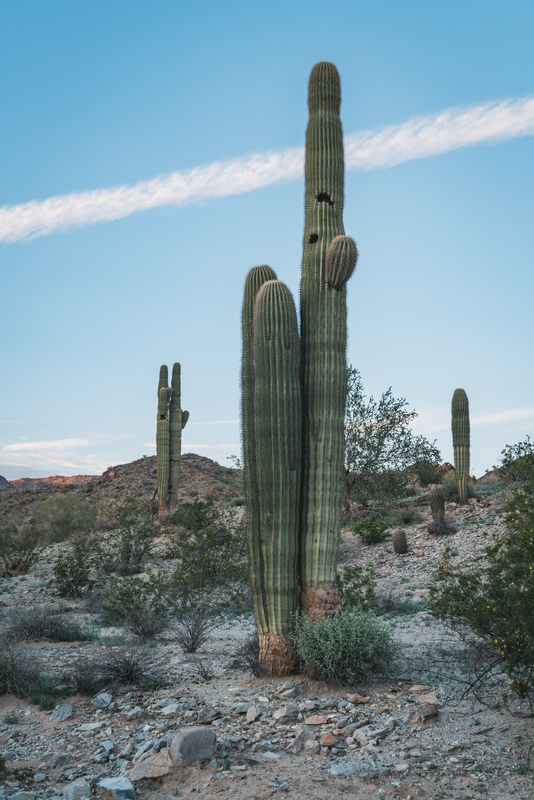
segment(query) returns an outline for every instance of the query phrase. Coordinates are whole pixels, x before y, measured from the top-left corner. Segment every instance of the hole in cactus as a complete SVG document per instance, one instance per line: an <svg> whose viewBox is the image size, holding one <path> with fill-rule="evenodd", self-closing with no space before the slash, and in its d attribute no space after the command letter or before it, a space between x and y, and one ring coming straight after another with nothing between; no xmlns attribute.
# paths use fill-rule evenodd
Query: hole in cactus
<svg viewBox="0 0 534 800"><path fill-rule="evenodd" d="M309 237L309 243L312 244L317 242L319 237L317 233L311 233Z"/></svg>
<svg viewBox="0 0 534 800"><path fill-rule="evenodd" d="M332 206L333 206L335 201L331 198L329 194L325 192L320 192L316 197L317 201L320 203L325 203L325 202Z"/></svg>
<svg viewBox="0 0 534 800"><path fill-rule="evenodd" d="M165 420L166 419L166 415L160 415L159 419L161 420Z"/></svg>

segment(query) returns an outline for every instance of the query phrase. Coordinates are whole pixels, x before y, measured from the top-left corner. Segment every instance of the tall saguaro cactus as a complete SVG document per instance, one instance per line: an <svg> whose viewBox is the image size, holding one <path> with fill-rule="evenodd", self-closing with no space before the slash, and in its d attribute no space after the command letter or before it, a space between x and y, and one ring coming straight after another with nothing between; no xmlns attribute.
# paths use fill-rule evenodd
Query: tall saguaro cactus
<svg viewBox="0 0 534 800"><path fill-rule="evenodd" d="M452 416L452 431L455 469L460 503L466 503L468 498L468 488L470 453L470 434L469 405L466 393L463 389L456 389L453 395L451 408Z"/></svg>
<svg viewBox="0 0 534 800"><path fill-rule="evenodd" d="M344 196L344 163L342 130L339 116L340 84L337 68L327 61L314 65L309 82L309 122L306 137L306 186L304 246L301 288L301 326L299 343L293 300L287 288L266 265L254 267L247 276L243 305L242 426L250 576L255 617L260 635L260 658L268 674L285 674L292 666L291 648L287 643L292 613L298 602L297 554L303 611L316 619L340 610L339 594L334 587L336 553L339 539L346 390L346 284L355 269L357 254L355 242L344 234L342 217Z"/></svg>
<svg viewBox="0 0 534 800"><path fill-rule="evenodd" d="M181 368L179 363L174 363L170 388L168 384L168 369L165 364L160 367L158 387L158 406L156 436L157 468L158 516L161 521L164 516L165 512L173 510L176 506L178 494L181 452L181 432L186 423L190 412L181 410L181 387L180 376Z"/></svg>
<svg viewBox="0 0 534 800"><path fill-rule="evenodd" d="M344 157L342 128L339 115L341 92L337 68L329 62L320 62L313 67L309 81L308 103L310 116L306 134L304 247L300 296L303 418L303 465L301 507L301 579L303 611L311 617L320 617L340 610L340 595L334 587L336 554L339 540L344 440L344 420L346 396L346 284L356 266L357 252L354 241L344 235L343 219L344 193Z"/></svg>

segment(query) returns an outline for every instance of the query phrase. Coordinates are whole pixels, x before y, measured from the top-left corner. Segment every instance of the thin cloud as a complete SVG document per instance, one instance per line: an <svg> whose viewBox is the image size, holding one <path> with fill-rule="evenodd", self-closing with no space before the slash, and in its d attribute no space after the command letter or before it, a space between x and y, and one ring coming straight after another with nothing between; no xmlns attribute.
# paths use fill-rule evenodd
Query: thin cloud
<svg viewBox="0 0 534 800"><path fill-rule="evenodd" d="M13 242L43 236L72 227L116 220L140 211L168 205L180 205L245 193L277 183L293 181L303 177L303 147L297 147L275 153L258 154L210 164L129 185L85 191L0 208L0 241ZM373 130L349 134L345 139L347 168L362 171L388 168L410 160L430 157L464 147L485 143L496 143L518 137L534 135L534 97L516 100L512 99L462 108L452 108L436 114L413 118L402 124L389 126L379 131Z"/></svg>
<svg viewBox="0 0 534 800"><path fill-rule="evenodd" d="M15 443L4 446L3 453L18 452L22 452L38 450L52 451L53 452L66 450L71 447L86 446L90 444L90 440L73 438L67 439L44 441Z"/></svg>
<svg viewBox="0 0 534 800"><path fill-rule="evenodd" d="M470 424L473 427L479 427L498 425L519 421L534 420L534 408L522 408L485 414L471 417ZM450 416L450 412L443 409L422 409L414 423L414 427L418 430L432 432L450 429L451 425Z"/></svg>

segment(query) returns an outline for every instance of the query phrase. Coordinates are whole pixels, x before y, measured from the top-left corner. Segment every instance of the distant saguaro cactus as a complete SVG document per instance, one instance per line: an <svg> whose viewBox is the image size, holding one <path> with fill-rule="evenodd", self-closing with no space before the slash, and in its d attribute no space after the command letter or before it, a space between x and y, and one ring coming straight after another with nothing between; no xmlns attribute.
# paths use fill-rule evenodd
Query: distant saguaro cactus
<svg viewBox="0 0 534 800"><path fill-rule="evenodd" d="M453 395L451 408L452 414L452 431L455 469L458 488L459 502L463 504L467 502L470 459L470 434L469 405L466 393L463 389L456 389Z"/></svg>
<svg viewBox="0 0 534 800"><path fill-rule="evenodd" d="M168 369L166 365L161 365L158 386L158 406L156 435L157 471L158 516L161 521L166 512L174 510L177 503L181 453L181 433L187 422L190 412L181 410L181 368L179 363L175 363L173 367L171 387L168 387Z"/></svg>

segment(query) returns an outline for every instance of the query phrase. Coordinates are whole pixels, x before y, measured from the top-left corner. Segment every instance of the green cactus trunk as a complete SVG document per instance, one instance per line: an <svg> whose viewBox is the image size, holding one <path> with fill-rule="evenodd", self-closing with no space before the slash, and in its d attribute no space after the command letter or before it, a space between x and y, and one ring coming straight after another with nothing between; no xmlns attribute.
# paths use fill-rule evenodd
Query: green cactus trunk
<svg viewBox="0 0 534 800"><path fill-rule="evenodd" d="M433 485L430 490L429 497L431 511L434 522L438 525L443 525L445 514L445 498L441 486L437 485Z"/></svg>
<svg viewBox="0 0 534 800"><path fill-rule="evenodd" d="M259 265L251 269L246 278L242 311L242 353L241 376L241 416L245 491L247 514L247 532L249 575L256 622L259 631L268 631L265 588L263 581L264 569L263 554L259 545L260 537L259 498L256 468L256 440L254 426L254 379L252 343L253 337L253 321L254 305L258 291L266 281L276 280L276 274L268 265Z"/></svg>
<svg viewBox="0 0 534 800"><path fill-rule="evenodd" d="M174 510L177 504L180 468L181 450L181 432L186 423L190 412L181 410L181 368L179 363L174 363L173 368L171 387L168 387L168 369L166 365L161 365L158 386L158 407L156 436L157 468L158 518L162 521L166 512Z"/></svg>
<svg viewBox="0 0 534 800"><path fill-rule="evenodd" d="M182 438L182 432L190 413L181 409L181 367L178 362L173 365L171 388L171 396L169 410L169 453L170 469L169 480L168 511L172 511L176 508L178 501Z"/></svg>
<svg viewBox="0 0 534 800"><path fill-rule="evenodd" d="M249 395L243 397L243 429L250 431L250 411L253 407L254 449L252 453L249 440L246 449L247 494L256 493L258 502L252 509L248 522L248 544L251 557L249 569L253 594L253 606L260 639L260 662L264 675L287 675L294 669L294 656L289 641L293 615L298 605L298 580L297 567L301 440L301 415L298 326L294 303L287 286L276 280L268 280L262 284L256 296L251 329L244 331L244 351L243 372L252 369L252 404ZM269 273L262 271L248 276L242 320L250 319L247 302L254 288ZM245 358L246 345L251 349Z"/></svg>
<svg viewBox="0 0 534 800"><path fill-rule="evenodd" d="M468 500L468 488L470 453L470 436L469 405L466 393L463 389L455 389L452 400L452 431L455 469L460 503L465 504Z"/></svg>
<svg viewBox="0 0 534 800"><path fill-rule="evenodd" d="M158 387L158 404L156 438L157 464L158 516L161 521L167 509L168 500L170 468L169 449L169 439L168 388L168 369L164 364L160 369L160 373Z"/></svg>
<svg viewBox="0 0 534 800"><path fill-rule="evenodd" d="M303 462L301 508L301 541L300 572L303 609L309 617L320 617L335 613L341 609L339 592L334 588L336 556L339 540L344 443L344 421L346 394L346 348L347 336L345 284L354 270L357 255L355 243L344 235L343 221L344 189L344 157L342 128L339 115L340 99L340 81L336 67L327 61L314 65L310 76L308 102L310 115L306 136L305 177L305 221L301 289L301 338L303 425Z"/></svg>

